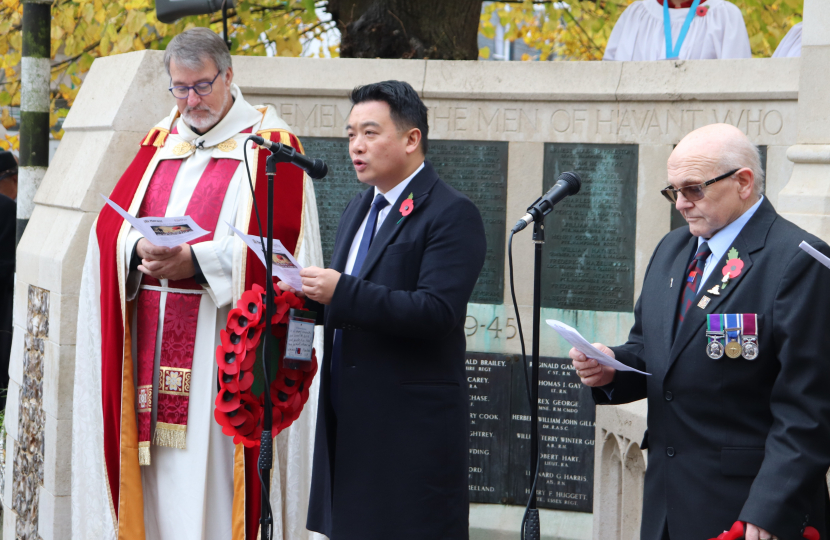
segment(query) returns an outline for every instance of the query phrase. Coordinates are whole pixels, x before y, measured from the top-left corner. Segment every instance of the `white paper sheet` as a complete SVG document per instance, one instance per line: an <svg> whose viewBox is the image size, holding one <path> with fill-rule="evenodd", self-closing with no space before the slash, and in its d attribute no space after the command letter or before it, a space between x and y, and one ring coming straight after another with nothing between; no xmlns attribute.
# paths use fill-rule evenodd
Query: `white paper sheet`
<svg viewBox="0 0 830 540"><path fill-rule="evenodd" d="M830 258L824 255L820 252L804 241L802 241L799 245L800 248L809 254L817 260L822 264L828 268L830 268Z"/></svg>
<svg viewBox="0 0 830 540"><path fill-rule="evenodd" d="M584 354L589 358L597 360L598 363L611 367L619 371L630 371L646 375L650 375L649 373L643 372L630 367L622 363L610 356L602 352L591 344L574 328L557 320L546 320L547 324L553 328L558 334L575 348Z"/></svg>
<svg viewBox="0 0 830 540"><path fill-rule="evenodd" d="M302 290L302 282L299 273L303 268L288 250L284 246L279 240L275 238L272 245L272 274L296 290ZM228 223L233 232L245 242L247 246L251 248L265 266L265 255L262 248L262 244L259 236L244 234L232 225Z"/></svg>
<svg viewBox="0 0 830 540"><path fill-rule="evenodd" d="M156 246L171 248L206 235L209 232L201 228L190 216L172 217L150 217L140 218L134 217L101 193L102 198L117 212L135 228L152 244Z"/></svg>

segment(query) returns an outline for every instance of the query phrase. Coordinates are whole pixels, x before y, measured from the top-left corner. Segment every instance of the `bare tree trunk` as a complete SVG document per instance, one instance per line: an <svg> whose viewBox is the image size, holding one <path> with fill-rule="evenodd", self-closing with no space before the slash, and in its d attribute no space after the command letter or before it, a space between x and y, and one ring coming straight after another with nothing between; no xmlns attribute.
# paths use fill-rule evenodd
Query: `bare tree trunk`
<svg viewBox="0 0 830 540"><path fill-rule="evenodd" d="M482 0L329 0L327 10L337 22L341 33L340 56L350 58L418 58L472 60L478 59L477 37Z"/></svg>

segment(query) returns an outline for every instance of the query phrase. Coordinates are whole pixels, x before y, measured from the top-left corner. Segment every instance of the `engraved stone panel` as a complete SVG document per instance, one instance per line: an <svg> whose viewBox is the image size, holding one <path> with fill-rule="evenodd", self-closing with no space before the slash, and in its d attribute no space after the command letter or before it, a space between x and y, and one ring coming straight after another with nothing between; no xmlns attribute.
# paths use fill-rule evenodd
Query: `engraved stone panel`
<svg viewBox="0 0 830 540"><path fill-rule="evenodd" d="M503 298L508 142L470 141L452 141L430 140L428 158L441 178L453 187L468 196L477 206L481 212L487 238L487 253L485 262L470 301L476 303L502 304ZM324 263L330 265L335 236L342 211L353 196L367 188L357 180L348 152L348 140L343 138L304 137L302 141L307 156L326 160L330 171L325 179L314 181L321 234Z"/></svg>
<svg viewBox="0 0 830 540"><path fill-rule="evenodd" d="M545 147L544 170L544 192L553 186L562 172L576 171L582 179L582 187L579 193L561 202L546 219L546 243L544 249L542 306L551 308L627 312L633 311L638 157L637 145L557 144L547 143Z"/></svg>
<svg viewBox="0 0 830 540"><path fill-rule="evenodd" d="M341 214L350 200L356 195L366 189L357 179L348 151L348 140L344 138L305 137L301 139L306 155L315 158L323 159L328 164L328 174L324 179L314 181L324 266L330 266L335 237Z"/></svg>
<svg viewBox="0 0 830 540"><path fill-rule="evenodd" d="M536 487L537 507L585 512L592 512L593 498L595 407L589 388L581 384L569 359L540 357L539 410L540 468ZM510 427L510 480L511 499L517 504L527 504L532 478L530 468L530 409L525 378L518 364L513 373L511 422Z"/></svg>
<svg viewBox="0 0 830 540"><path fill-rule="evenodd" d="M470 501L482 503L508 503L510 497L508 478L510 410L510 390L513 368L518 358L514 355L494 354L468 352L466 362L467 381L469 386L470 401L469 479Z"/></svg>
<svg viewBox="0 0 830 540"><path fill-rule="evenodd" d="M470 300L471 303L502 304L503 300L506 217L508 142L468 141L430 141L428 158L442 179L454 188L468 196L477 206L482 216L487 242L487 250L485 262Z"/></svg>

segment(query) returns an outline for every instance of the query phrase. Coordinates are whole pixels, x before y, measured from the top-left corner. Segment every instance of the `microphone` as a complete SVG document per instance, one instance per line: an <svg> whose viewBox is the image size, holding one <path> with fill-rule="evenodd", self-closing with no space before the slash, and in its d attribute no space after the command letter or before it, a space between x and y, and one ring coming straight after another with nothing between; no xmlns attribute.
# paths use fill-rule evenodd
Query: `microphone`
<svg viewBox="0 0 830 540"><path fill-rule="evenodd" d="M564 172L559 177L557 181L551 189L544 195L535 201L527 210L528 213L516 223L512 230L514 234L526 228L531 222L538 221L551 212L554 206L563 199L568 196L578 193L581 187L581 178L574 172Z"/></svg>
<svg viewBox="0 0 830 540"><path fill-rule="evenodd" d="M322 159L312 159L307 157L290 146L268 140L256 135L253 135L249 137L254 143L267 149L272 153L280 157L280 162L285 162L290 163L302 169L313 179L317 180L326 177L328 170L327 165Z"/></svg>

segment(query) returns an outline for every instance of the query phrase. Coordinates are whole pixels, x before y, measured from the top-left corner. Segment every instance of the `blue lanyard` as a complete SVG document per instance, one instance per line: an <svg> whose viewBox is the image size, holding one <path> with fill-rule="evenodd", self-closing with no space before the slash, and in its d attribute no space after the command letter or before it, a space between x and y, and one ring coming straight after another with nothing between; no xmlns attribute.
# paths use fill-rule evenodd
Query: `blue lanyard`
<svg viewBox="0 0 830 540"><path fill-rule="evenodd" d="M666 59L671 59L678 58L692 21L696 14L697 8L700 4L700 0L695 0L689 10L674 48L672 46L671 18L669 14L669 0L663 0L664 24L666 47Z"/></svg>

